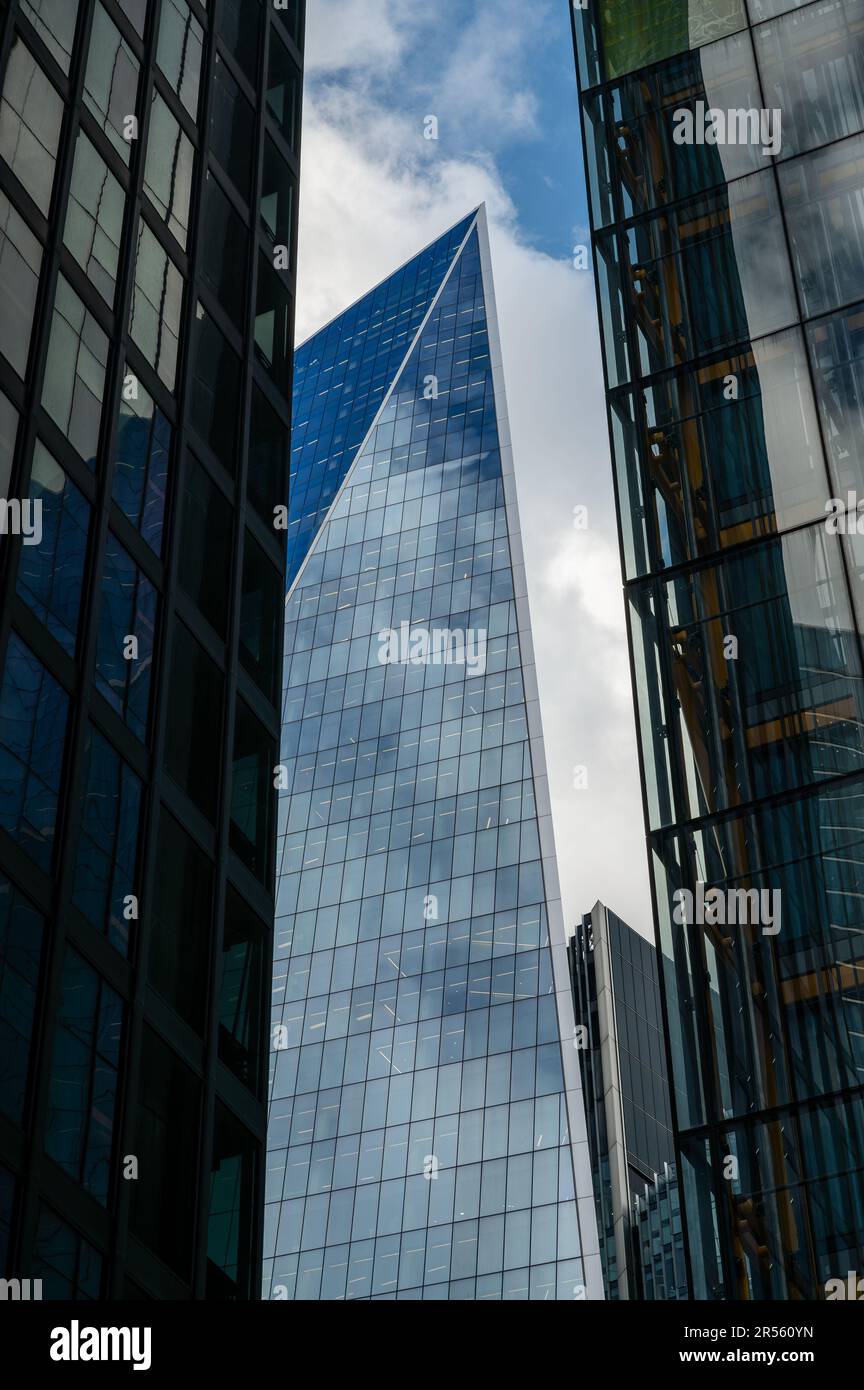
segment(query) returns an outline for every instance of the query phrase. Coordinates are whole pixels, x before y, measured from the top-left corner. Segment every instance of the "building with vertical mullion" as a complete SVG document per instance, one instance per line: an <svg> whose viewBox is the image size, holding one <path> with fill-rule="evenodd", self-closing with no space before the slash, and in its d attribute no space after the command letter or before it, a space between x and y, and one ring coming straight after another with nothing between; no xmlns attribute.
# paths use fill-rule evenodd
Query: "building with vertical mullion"
<svg viewBox="0 0 864 1390"><path fill-rule="evenodd" d="M277 7L254 0L4 0L0 5L0 474L3 492L34 525L0 540L0 1072L0 1217L6 1277L41 1279L44 1298L256 1298L259 1290L268 1012L274 909L277 763L289 436L303 29L303 0Z"/></svg>
<svg viewBox="0 0 864 1390"><path fill-rule="evenodd" d="M692 1295L701 1299L819 1299L828 1281L864 1267L864 927L860 909L864 851L864 691L861 642L864 558L855 509L864 485L864 44L864 11L858 0L794 5L783 0L613 0L599 8L572 6L597 287L677 1152L677 1166Z"/></svg>

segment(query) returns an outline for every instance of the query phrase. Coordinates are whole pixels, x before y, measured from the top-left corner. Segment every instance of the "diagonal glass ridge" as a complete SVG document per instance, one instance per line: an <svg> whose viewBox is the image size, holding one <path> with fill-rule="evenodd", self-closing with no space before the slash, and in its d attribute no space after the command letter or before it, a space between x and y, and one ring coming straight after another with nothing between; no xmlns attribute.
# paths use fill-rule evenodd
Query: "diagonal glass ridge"
<svg viewBox="0 0 864 1390"><path fill-rule="evenodd" d="M469 215L296 349L295 359L288 543L288 586L293 581L356 454L466 234L475 214Z"/></svg>

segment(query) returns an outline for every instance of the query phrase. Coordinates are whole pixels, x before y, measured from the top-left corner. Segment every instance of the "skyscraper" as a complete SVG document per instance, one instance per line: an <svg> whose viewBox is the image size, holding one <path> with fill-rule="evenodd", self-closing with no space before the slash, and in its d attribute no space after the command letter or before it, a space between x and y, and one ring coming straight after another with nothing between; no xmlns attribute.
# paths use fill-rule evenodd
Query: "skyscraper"
<svg viewBox="0 0 864 1390"><path fill-rule="evenodd" d="M274 903L275 787L286 536L274 526L287 486L303 4L236 0L3 0L0 4L0 461L5 519L28 516L30 531L0 541L0 1233L10 1279L41 1278L44 1298L255 1298L259 1287L269 980Z"/></svg>
<svg viewBox="0 0 864 1390"><path fill-rule="evenodd" d="M543 750L484 208L448 232L298 349L295 389L285 666L264 1287L272 1299L563 1299L603 1297L590 1174Z"/></svg>
<svg viewBox="0 0 864 1390"><path fill-rule="evenodd" d="M637 1299L644 1296L643 1262L647 1258L652 1274L657 1261L661 1277L650 1285L664 1287L666 1263L671 1256L673 1274L667 1283L671 1289L677 1280L686 1296L679 1211L677 1233L667 1218L668 1240L660 1216L668 1217L670 1164L674 1155L656 953L653 945L599 901L583 918L569 944L576 1021L584 1030L579 1047L605 1286L610 1299Z"/></svg>
<svg viewBox="0 0 864 1390"><path fill-rule="evenodd" d="M821 1299L828 1281L864 1269L864 929L860 907L864 861L864 697L861 632L864 615L864 557L857 508L864 486L864 10L858 0L794 5L787 0L680 0L658 6L639 0L609 0L573 13L643 786L691 1289L695 1298Z"/></svg>

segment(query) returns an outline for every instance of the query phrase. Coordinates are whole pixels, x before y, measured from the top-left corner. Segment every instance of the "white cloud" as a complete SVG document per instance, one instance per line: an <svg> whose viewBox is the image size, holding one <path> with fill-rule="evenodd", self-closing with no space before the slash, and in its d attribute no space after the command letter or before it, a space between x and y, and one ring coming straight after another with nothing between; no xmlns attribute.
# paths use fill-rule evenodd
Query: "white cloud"
<svg viewBox="0 0 864 1390"><path fill-rule="evenodd" d="M600 898L638 929L650 935L650 904L593 283L590 276L525 244L516 210L490 154L448 156L447 141L425 142L417 115L382 105L363 72L350 83L313 84L305 106L297 338L302 340L483 201L487 203L524 544L565 915L571 925ZM573 507L588 506L589 530L573 530ZM574 789L573 767L588 764L589 789ZM311 43L312 67L321 62Z"/></svg>
<svg viewBox="0 0 864 1390"><path fill-rule="evenodd" d="M305 64L307 74L324 73L375 66L379 72L398 61L411 37L411 0L312 0L307 9L307 22Z"/></svg>

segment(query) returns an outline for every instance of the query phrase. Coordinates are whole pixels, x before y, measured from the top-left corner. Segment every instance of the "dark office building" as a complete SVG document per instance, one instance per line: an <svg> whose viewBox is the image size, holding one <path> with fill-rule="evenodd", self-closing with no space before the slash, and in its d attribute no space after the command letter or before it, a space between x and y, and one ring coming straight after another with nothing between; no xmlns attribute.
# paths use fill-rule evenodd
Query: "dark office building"
<svg viewBox="0 0 864 1390"><path fill-rule="evenodd" d="M819 1300L828 1281L864 1269L864 690L861 635L864 616L864 545L855 510L864 484L864 11L861 0L724 0L712 3L612 0L573 13L622 556L685 1237L694 1298Z"/></svg>
<svg viewBox="0 0 864 1390"><path fill-rule="evenodd" d="M568 944L576 1022L583 1031L577 1037L577 1053L581 1066L597 1218L606 1293L609 1299L634 1299L641 1295L633 1233L633 1202L674 1156L655 947L600 902L585 916Z"/></svg>
<svg viewBox="0 0 864 1390"><path fill-rule="evenodd" d="M42 1279L44 1298L245 1298L257 1296L260 1269L267 1035L274 910L275 788L280 688L287 486L303 4L228 0L0 0L0 474L11 523L0 548L0 1239L7 1277Z"/></svg>

